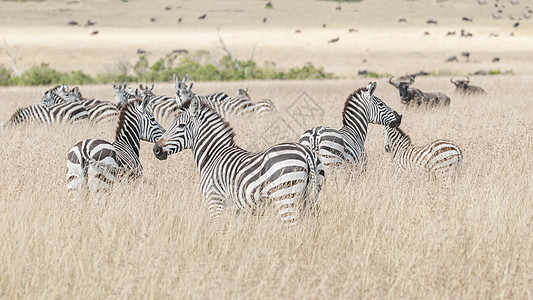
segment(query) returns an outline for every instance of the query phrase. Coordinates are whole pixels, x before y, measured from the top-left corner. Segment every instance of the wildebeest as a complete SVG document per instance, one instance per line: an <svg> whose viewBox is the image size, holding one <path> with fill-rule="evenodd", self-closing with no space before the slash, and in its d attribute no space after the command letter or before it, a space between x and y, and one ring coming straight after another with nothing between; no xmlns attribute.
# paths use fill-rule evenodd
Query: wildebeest
<svg viewBox="0 0 533 300"><path fill-rule="evenodd" d="M456 88L455 92L467 95L480 94L484 94L486 93L484 89L480 87L472 85L469 84L469 79L468 75L466 80L460 80L462 79L456 80L454 82L453 78L454 77L450 78L451 83L453 83L456 87Z"/></svg>
<svg viewBox="0 0 533 300"><path fill-rule="evenodd" d="M423 92L419 89L410 87L414 82L414 78L412 76L408 76L410 81L402 81L394 82L392 81L393 77L389 78L389 83L398 89L400 94L402 104L415 105L421 106L420 105L424 104L428 106L433 106L442 105L447 106L450 102L450 98L444 94L440 92Z"/></svg>

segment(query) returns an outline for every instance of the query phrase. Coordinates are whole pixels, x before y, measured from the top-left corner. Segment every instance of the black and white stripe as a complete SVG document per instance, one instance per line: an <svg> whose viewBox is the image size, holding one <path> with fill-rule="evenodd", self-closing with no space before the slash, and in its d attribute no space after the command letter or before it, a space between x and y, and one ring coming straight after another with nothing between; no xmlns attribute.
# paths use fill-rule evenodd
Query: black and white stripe
<svg viewBox="0 0 533 300"><path fill-rule="evenodd" d="M211 216L217 221L225 206L235 206L237 210L254 209L268 203L273 203L279 211L282 221L292 224L296 221L299 204L308 209L318 208L318 195L324 181L324 172L321 162L313 152L298 143L287 143L279 144L259 153L251 153L235 145L233 130L216 112L196 98L184 105L184 112L180 114L154 146L154 155L163 161L167 156L191 148L201 175L201 190L203 197L207 200Z"/></svg>
<svg viewBox="0 0 533 300"><path fill-rule="evenodd" d="M174 73L173 77L175 84L175 98L176 102L180 105L191 99L196 96L203 102L206 103L211 102L218 103L226 101L232 99L230 96L225 93L221 92L211 94L204 96L197 95L191 92L193 82L189 86L185 85L188 78L188 74L180 81L177 75Z"/></svg>
<svg viewBox="0 0 533 300"><path fill-rule="evenodd" d="M240 98L245 99L253 103L254 107L253 110L253 114L256 115L264 115L272 113L275 111L275 106L273 102L271 100L267 99L262 99L255 102L252 101L250 96L248 93L248 89L244 89L240 88L237 93L237 95L235 99L239 99Z"/></svg>
<svg viewBox="0 0 533 300"><path fill-rule="evenodd" d="M434 173L441 172L447 172L458 167L463 160L462 152L456 143L448 140L436 140L422 147L412 145L410 137L404 133L401 129L385 126L384 130L385 150L391 153L395 164L400 167L407 170L412 170L419 169Z"/></svg>
<svg viewBox="0 0 533 300"><path fill-rule="evenodd" d="M313 128L305 132L300 138L299 142L317 153L326 167L348 163L355 163L364 168L366 165L367 156L364 145L366 139L368 126L369 123L387 125L394 127L400 126L401 120L401 116L385 104L381 99L374 95L377 85L375 82L370 82L366 87L358 89L348 96L343 111L343 127L338 130L332 128L321 126Z"/></svg>
<svg viewBox="0 0 533 300"><path fill-rule="evenodd" d="M180 112L178 103L176 102L175 97L162 95L158 96L153 93L154 84L150 87L146 86L145 88L141 83L140 88L136 91L136 95L142 98L145 96L151 97L150 103L147 109L152 112L156 118L160 123L173 120Z"/></svg>
<svg viewBox="0 0 533 300"><path fill-rule="evenodd" d="M122 106L118 120L115 142L111 143L103 140L89 139L81 141L74 146L69 152L67 160L67 190L71 200L79 199L90 193L108 190L115 181L125 177L131 177L135 178L141 176L143 171L139 158L140 140L155 142L160 138L164 130L147 109L148 99L142 101L138 99L129 101Z"/></svg>
<svg viewBox="0 0 533 300"><path fill-rule="evenodd" d="M49 106L41 105L35 105L19 109L15 112L7 123L8 126L24 123L33 124L45 124L49 125L54 124L76 124L85 121L88 117L88 112L83 105L77 102L66 102Z"/></svg>

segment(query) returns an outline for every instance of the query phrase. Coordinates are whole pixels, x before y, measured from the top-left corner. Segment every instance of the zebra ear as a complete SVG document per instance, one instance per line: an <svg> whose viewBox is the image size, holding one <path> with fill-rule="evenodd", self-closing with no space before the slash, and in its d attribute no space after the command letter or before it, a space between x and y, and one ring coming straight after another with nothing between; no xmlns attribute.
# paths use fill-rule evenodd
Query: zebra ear
<svg viewBox="0 0 533 300"><path fill-rule="evenodd" d="M118 88L115 82L113 80L113 87L116 91Z"/></svg>
<svg viewBox="0 0 533 300"><path fill-rule="evenodd" d="M184 83L185 84L188 79L188 75L187 73L183 79L182 83Z"/></svg>
<svg viewBox="0 0 533 300"><path fill-rule="evenodd" d="M373 95L376 89L377 85L377 83L372 81L367 85L367 89L370 95Z"/></svg>
<svg viewBox="0 0 533 300"><path fill-rule="evenodd" d="M123 87L123 89L126 89L127 83L128 82L124 82Z"/></svg>
<svg viewBox="0 0 533 300"><path fill-rule="evenodd" d="M191 91L193 84L193 82L191 82L191 84L186 88L190 91Z"/></svg>
<svg viewBox="0 0 533 300"><path fill-rule="evenodd" d="M153 83L149 89L149 91L152 91L154 87L154 85Z"/></svg>
<svg viewBox="0 0 533 300"><path fill-rule="evenodd" d="M196 117L198 115L200 108L200 100L197 98L199 97L194 97L191 101L189 107L189 111L191 115Z"/></svg>
<svg viewBox="0 0 533 300"><path fill-rule="evenodd" d="M173 75L173 79L176 84L177 82L178 84L179 80L178 76L174 73Z"/></svg>
<svg viewBox="0 0 533 300"><path fill-rule="evenodd" d="M147 96L149 95L145 95L142 102L142 107L143 111L145 111L150 101L149 97Z"/></svg>
<svg viewBox="0 0 533 300"><path fill-rule="evenodd" d="M139 85L140 90L144 90L142 83Z"/></svg>

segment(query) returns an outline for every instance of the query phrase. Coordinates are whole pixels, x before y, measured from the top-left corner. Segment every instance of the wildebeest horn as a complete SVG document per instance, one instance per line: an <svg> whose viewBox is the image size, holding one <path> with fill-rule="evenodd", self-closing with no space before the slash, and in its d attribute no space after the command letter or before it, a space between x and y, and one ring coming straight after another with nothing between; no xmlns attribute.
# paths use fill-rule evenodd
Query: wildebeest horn
<svg viewBox="0 0 533 300"><path fill-rule="evenodd" d="M456 83L453 79L453 77L451 77L450 80L451 83L456 84Z"/></svg>
<svg viewBox="0 0 533 300"><path fill-rule="evenodd" d="M414 83L414 78L410 75L408 76L410 80L410 84Z"/></svg>
<svg viewBox="0 0 533 300"><path fill-rule="evenodd" d="M393 77L392 75L389 79L389 84L394 85L392 86L396 86L399 84L392 81Z"/></svg>
<svg viewBox="0 0 533 300"><path fill-rule="evenodd" d="M467 76L467 81L466 79L468 85L469 81L469 76Z"/></svg>

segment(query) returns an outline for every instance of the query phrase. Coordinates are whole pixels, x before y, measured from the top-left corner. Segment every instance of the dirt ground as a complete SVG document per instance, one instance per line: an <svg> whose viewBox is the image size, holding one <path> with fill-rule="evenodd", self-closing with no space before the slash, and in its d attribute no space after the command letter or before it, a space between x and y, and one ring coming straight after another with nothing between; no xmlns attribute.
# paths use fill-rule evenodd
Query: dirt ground
<svg viewBox="0 0 533 300"><path fill-rule="evenodd" d="M149 51L148 57L152 62L175 49L210 51L214 60L223 55L218 38L218 33L239 59L252 58L257 62L272 61L282 68L301 66L306 62L310 62L340 76L352 78L365 69L380 73L401 74L423 70L457 74L467 74L482 69L512 70L515 74L529 74L533 68L533 19L526 19L533 6L524 1L514 6L508 1L487 0L487 4L481 5L474 1L363 1L359 3L340 3L332 1L273 1L273 9L264 9L266 1L127 1L67 1L49 0L41 2L20 2L4 1L0 3L0 63L10 67L11 63L4 40L12 49L19 47L17 66L21 71L45 62L62 71L79 69L92 74L109 71L120 61L135 63L138 49ZM457 55L460 62L444 63L447 57ZM474 35L470 38L462 38L460 33L462 29ZM468 60L460 55L464 51L471 52ZM69 21L77 21L80 26L68 26ZM97 23L90 27L84 26L88 20ZM426 24L429 19L437 20L437 24ZM333 38L339 38L337 43L327 43ZM492 63L494 57L500 58L500 62ZM472 21L463 21L462 17L470 17ZM501 19L494 19L493 14L501 15ZM454 36L445 36L449 32L455 32ZM197 19L205 13L205 19ZM90 35L97 29L98 35ZM397 22L403 18L408 22Z"/></svg>

